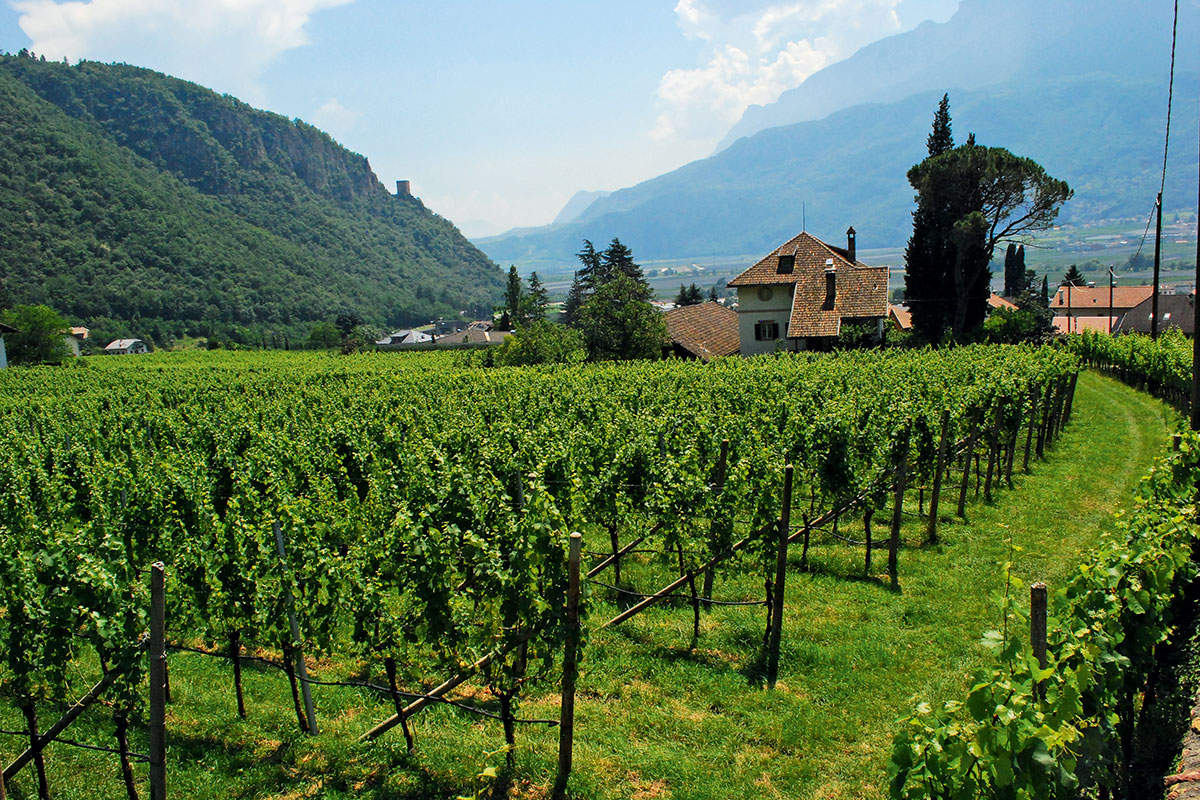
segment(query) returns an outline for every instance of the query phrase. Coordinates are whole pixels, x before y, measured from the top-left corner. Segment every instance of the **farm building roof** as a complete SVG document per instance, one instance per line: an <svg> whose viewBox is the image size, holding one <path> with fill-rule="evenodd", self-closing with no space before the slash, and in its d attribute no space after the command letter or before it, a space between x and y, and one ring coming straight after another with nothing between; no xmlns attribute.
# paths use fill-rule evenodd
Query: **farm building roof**
<svg viewBox="0 0 1200 800"><path fill-rule="evenodd" d="M734 355L739 351L739 339L737 313L715 302L708 302L678 307L667 311L664 316L669 336L673 344L704 361L723 356Z"/></svg>

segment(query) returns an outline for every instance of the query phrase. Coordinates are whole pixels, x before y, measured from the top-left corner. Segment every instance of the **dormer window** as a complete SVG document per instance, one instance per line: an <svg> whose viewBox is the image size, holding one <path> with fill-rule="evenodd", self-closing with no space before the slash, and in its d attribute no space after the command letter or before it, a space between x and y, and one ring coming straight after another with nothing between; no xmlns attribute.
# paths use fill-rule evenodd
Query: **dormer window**
<svg viewBox="0 0 1200 800"><path fill-rule="evenodd" d="M777 274L789 274L793 273L795 264L795 253L791 254L780 254L778 263Z"/></svg>

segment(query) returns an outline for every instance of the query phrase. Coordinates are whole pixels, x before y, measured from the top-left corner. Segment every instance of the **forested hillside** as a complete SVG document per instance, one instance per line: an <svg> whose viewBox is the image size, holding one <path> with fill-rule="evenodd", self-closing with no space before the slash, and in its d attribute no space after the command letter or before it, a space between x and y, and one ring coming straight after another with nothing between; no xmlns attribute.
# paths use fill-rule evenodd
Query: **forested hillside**
<svg viewBox="0 0 1200 800"><path fill-rule="evenodd" d="M73 320L113 334L126 332L163 342L182 335L216 335L255 343L274 334L302 337L313 322L349 310L378 326L411 324L438 316L489 309L502 290L502 272L448 222L412 198L394 198L378 180L364 157L347 151L314 126L255 109L231 97L141 68L85 62L73 66L22 56L1 56L0 65L0 275L0 306L45 302Z"/></svg>

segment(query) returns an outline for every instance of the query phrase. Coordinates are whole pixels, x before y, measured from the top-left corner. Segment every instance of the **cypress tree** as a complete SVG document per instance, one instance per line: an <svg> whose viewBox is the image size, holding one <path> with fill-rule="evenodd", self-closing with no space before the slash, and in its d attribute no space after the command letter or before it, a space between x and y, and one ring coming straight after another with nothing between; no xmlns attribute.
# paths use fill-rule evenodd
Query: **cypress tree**
<svg viewBox="0 0 1200 800"><path fill-rule="evenodd" d="M1004 288L1003 292L1006 297L1011 297L1017 295L1019 285L1017 277L1016 267L1017 257L1017 248L1015 244L1009 243L1006 250L1004 262Z"/></svg>
<svg viewBox="0 0 1200 800"><path fill-rule="evenodd" d="M934 157L954 148L950 115L948 109L948 93L946 93L940 102L934 118L932 129L927 138L927 149L929 157Z"/></svg>

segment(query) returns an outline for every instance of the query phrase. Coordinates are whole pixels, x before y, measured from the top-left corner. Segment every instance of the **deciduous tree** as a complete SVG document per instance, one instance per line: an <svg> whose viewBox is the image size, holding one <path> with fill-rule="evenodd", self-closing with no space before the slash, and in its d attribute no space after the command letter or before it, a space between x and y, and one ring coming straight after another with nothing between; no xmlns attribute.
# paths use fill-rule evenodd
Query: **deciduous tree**
<svg viewBox="0 0 1200 800"><path fill-rule="evenodd" d="M53 310L44 305L19 305L0 315L0 320L18 331L4 336L8 359L12 364L33 366L38 364L59 363L69 356L65 338L69 330L68 322Z"/></svg>

